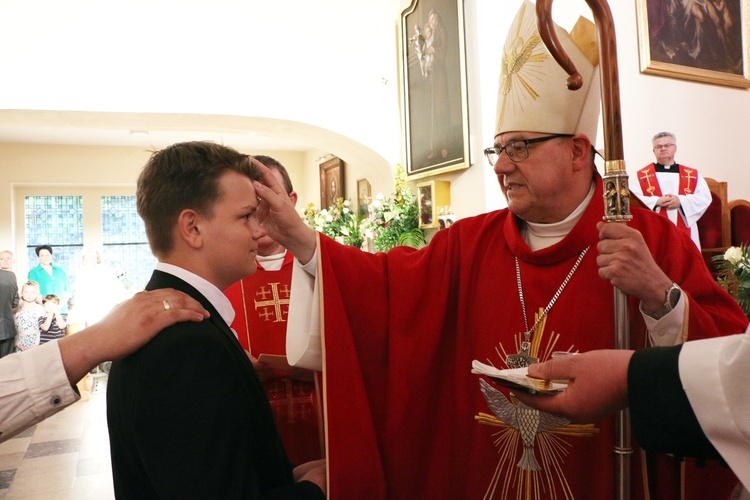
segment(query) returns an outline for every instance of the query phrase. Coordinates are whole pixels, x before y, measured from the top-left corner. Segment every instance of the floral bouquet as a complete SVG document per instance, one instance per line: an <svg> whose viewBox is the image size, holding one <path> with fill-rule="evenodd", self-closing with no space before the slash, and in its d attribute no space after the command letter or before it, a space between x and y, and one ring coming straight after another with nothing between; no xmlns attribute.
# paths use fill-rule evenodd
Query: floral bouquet
<svg viewBox="0 0 750 500"><path fill-rule="evenodd" d="M372 240L376 250L382 252L389 251L392 247L400 245L418 248L425 243L424 232L419 227L419 210L413 194L407 183L404 168L396 164L394 186L394 194L390 197L385 197L381 192L369 206L369 218L364 220L362 224L362 231L364 237Z"/></svg>
<svg viewBox="0 0 750 500"><path fill-rule="evenodd" d="M318 211L311 202L304 211L304 218L307 225L341 243L361 248L367 238L372 240L376 250L384 252L398 245L410 246L417 248L425 243L424 232L419 227L419 210L413 194L407 183L403 167L396 165L394 188L394 194L390 197L385 197L381 192L368 207L369 213L368 218L362 218L350 208L351 202L342 198L337 199L332 207Z"/></svg>
<svg viewBox="0 0 750 500"><path fill-rule="evenodd" d="M744 243L738 247L733 246L727 249L723 255L714 256L712 259L716 264L718 270L717 283L735 298L743 310L746 316L750 319L750 250Z"/></svg>
<svg viewBox="0 0 750 500"><path fill-rule="evenodd" d="M310 203L305 210L304 215L306 224L316 230L323 233L339 242L344 244L361 248L364 241L360 228L361 220L358 214L351 210L350 206L351 202L342 198L338 198L333 205L327 209L316 210L313 203Z"/></svg>

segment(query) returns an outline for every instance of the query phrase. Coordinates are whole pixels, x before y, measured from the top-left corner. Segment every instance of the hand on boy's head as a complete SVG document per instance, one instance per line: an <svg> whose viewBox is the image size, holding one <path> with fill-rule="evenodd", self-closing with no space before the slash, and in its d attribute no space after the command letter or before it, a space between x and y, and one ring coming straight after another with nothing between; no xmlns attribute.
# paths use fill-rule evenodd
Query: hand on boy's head
<svg viewBox="0 0 750 500"><path fill-rule="evenodd" d="M279 182L278 178L274 175L272 170L267 167L256 159L250 156L250 160L258 169L261 174L261 178L260 181L255 181L255 184L261 184L269 189L274 194L283 201L290 203L289 196L281 182ZM272 199L268 199L269 194L266 189L266 197L262 196L260 201L264 200L270 204L272 203Z"/></svg>
<svg viewBox="0 0 750 500"><path fill-rule="evenodd" d="M259 200L256 215L257 219L267 231L268 236L286 248L303 263L308 263L314 254L316 243L315 231L306 225L294 206L288 194L271 170L250 156L252 162L259 170L262 176L260 181L252 181Z"/></svg>

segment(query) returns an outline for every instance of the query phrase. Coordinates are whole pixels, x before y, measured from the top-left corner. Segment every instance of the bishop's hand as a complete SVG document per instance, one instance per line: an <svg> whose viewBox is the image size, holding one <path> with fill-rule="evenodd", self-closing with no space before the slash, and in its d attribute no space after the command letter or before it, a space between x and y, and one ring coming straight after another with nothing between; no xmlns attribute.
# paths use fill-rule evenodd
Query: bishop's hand
<svg viewBox="0 0 750 500"><path fill-rule="evenodd" d="M256 214L258 220L271 238L289 250L298 260L304 264L310 261L315 253L316 244L316 234L314 230L306 225L295 209L288 195L281 184L268 168L254 158L250 157L253 164L258 168L262 175L261 180L252 182L260 202Z"/></svg>
<svg viewBox="0 0 750 500"><path fill-rule="evenodd" d="M624 293L639 298L642 302L643 310L647 313L655 311L663 306L665 299L665 291L671 286L672 281L661 269L654 260L648 247L639 231L622 223L610 223L600 222L596 225L599 232L600 241L597 246L598 253L597 262L599 266L599 276L609 281Z"/></svg>

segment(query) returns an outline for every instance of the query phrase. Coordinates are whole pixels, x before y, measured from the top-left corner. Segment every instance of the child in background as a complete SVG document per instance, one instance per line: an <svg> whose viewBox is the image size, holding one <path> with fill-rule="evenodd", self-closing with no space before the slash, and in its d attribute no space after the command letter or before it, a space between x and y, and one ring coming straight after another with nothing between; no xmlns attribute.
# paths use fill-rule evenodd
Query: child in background
<svg viewBox="0 0 750 500"><path fill-rule="evenodd" d="M40 294L38 282L32 281L27 281L22 287L19 305L15 313L14 318L17 332L16 343L16 347L17 351L22 351L40 344L40 336L39 319L45 314L45 310L43 306L36 301Z"/></svg>
<svg viewBox="0 0 750 500"><path fill-rule="evenodd" d="M53 340L64 338L67 325L66 316L60 313L60 300L58 296L53 294L47 294L43 300L43 304L45 311L44 315L39 318L40 338L40 345Z"/></svg>

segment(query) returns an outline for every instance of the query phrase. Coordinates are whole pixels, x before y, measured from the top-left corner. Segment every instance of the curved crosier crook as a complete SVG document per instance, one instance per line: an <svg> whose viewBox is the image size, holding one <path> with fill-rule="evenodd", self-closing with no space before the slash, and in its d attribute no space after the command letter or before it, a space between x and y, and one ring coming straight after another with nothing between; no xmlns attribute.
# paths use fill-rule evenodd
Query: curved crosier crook
<svg viewBox="0 0 750 500"><path fill-rule="evenodd" d="M605 146L605 160L623 160L623 154L622 131L619 86L619 75L617 59L616 40L612 15L606 0L585 0L593 12L598 34L598 42L600 58L601 91L603 112L603 126ZM558 63L570 76L567 81L567 87L571 90L578 90L582 84L582 77L560 43L554 29L554 25L551 14L552 0L537 0L536 5L538 30L549 51Z"/></svg>

